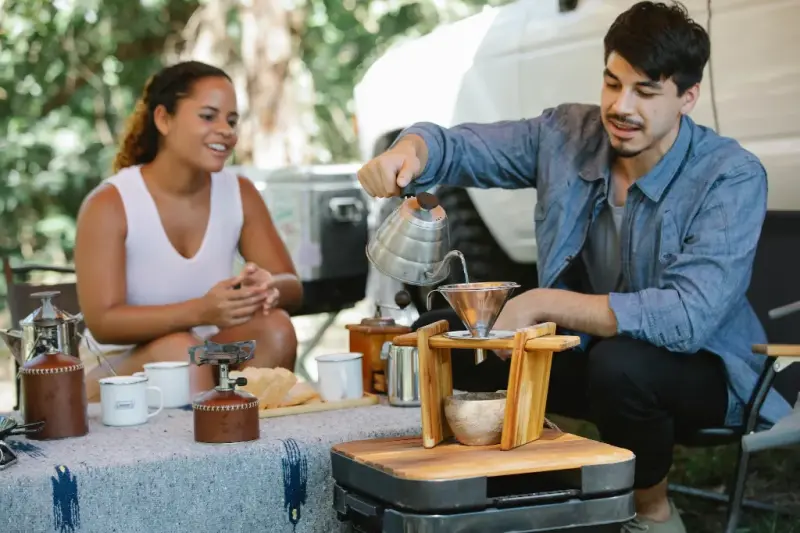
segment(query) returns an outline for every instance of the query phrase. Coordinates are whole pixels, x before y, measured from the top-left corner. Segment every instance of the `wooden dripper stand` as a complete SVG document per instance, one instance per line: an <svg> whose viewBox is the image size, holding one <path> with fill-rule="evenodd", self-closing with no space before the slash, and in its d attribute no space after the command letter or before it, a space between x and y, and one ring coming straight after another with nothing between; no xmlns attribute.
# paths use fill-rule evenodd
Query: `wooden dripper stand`
<svg viewBox="0 0 800 533"><path fill-rule="evenodd" d="M444 413L444 399L453 393L451 357L451 349L511 350L511 366L508 384L500 450L511 450L538 439L542 436L552 357L553 353L567 350L579 345L580 337L556 335L556 323L543 323L518 331L511 337L489 339L448 337L448 323L444 320L419 328L416 332L395 337L394 344L398 346L417 346L420 366L420 386L422 429L422 443L425 448L433 448L453 435Z"/></svg>

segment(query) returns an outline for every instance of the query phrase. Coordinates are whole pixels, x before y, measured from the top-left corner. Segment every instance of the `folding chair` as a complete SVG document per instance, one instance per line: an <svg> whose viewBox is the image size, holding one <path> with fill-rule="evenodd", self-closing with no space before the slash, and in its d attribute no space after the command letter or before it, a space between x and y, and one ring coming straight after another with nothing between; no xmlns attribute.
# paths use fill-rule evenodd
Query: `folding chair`
<svg viewBox="0 0 800 533"><path fill-rule="evenodd" d="M800 312L777 320L770 320L769 311L800 299L800 277L795 273L800 262L800 212L770 212L765 221L755 260L753 275L748 293L748 297L764 327L771 347L780 344L800 344ZM674 484L669 487L671 491L715 501L728 503L726 533L734 533L743 507L783 513L788 511L771 505L744 499L750 453L771 446L760 444L747 446L748 440L754 438L759 412L771 386L777 391L793 406L797 400L800 389L800 364L792 365L779 372L775 371L775 361L770 356L766 361L756 386L745 409L743 425L738 427L705 428L692 434L678 436L678 443L690 447L710 447L737 443L738 459L733 479L726 496L715 492ZM753 347L757 351L767 352L763 347Z"/></svg>
<svg viewBox="0 0 800 533"><path fill-rule="evenodd" d="M51 284L35 284L17 280L26 279L28 275L34 272L46 272L66 274L74 274L74 267L68 267L30 264L12 267L8 258L3 258L3 268L7 289L7 299L13 328L19 328L19 322L40 306L40 302L29 295L43 291L58 291L62 293L53 301L56 306L72 314L79 313L79 307L77 293L77 287L76 282ZM13 409L18 411L20 400L20 386L18 374L19 365L15 360L15 395L16 401ZM77 330L81 331L84 325L80 324Z"/></svg>

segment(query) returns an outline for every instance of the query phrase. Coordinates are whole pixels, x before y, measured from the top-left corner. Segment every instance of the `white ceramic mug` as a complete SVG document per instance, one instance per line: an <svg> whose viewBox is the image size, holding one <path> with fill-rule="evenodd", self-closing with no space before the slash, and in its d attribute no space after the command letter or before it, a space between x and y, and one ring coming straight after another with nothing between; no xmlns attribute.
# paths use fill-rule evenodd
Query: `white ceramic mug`
<svg viewBox="0 0 800 533"><path fill-rule="evenodd" d="M150 418L158 414L163 408L160 388L148 385L148 378L144 376L115 376L100 379L102 423L106 425L113 426L131 426L145 423ZM147 390L156 390L160 401L157 408L153 413L148 413L148 407L146 399Z"/></svg>
<svg viewBox="0 0 800 533"><path fill-rule="evenodd" d="M143 364L144 372L135 372L133 376L146 376L151 386L160 388L163 408L168 409L183 407L191 403L189 361L166 361L164 362L154 362ZM158 408L160 403L159 396L153 389L149 389L146 394L148 408Z"/></svg>
<svg viewBox="0 0 800 533"><path fill-rule="evenodd" d="M363 353L351 352L347 353L327 354L316 357L318 369L320 397L323 401L330 402L348 399L359 399L363 397L362 363Z"/></svg>

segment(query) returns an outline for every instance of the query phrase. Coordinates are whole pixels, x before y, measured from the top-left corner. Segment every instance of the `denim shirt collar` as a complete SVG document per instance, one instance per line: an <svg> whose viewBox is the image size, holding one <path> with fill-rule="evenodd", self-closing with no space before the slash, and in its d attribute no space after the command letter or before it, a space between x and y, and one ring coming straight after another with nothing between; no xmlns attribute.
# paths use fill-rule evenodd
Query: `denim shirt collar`
<svg viewBox="0 0 800 533"><path fill-rule="evenodd" d="M693 125L691 119L686 116L682 116L678 136L668 151L650 171L635 182L636 186L652 201L658 202L668 186L678 174L684 163L692 140ZM594 181L601 178L605 180L607 190L612 155L609 141L607 135L603 129L603 138L596 154L582 168L579 174L581 178L587 181Z"/></svg>

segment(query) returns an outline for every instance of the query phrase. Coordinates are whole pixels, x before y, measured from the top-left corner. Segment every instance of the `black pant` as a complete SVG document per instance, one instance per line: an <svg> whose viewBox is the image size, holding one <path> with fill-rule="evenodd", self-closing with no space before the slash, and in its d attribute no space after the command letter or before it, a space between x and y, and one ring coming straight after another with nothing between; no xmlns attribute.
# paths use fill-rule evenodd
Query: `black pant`
<svg viewBox="0 0 800 533"><path fill-rule="evenodd" d="M706 427L718 427L724 423L728 398L726 377L721 360L713 353L678 354L632 338L621 336L595 340L585 352L572 350L553 354L546 412L593 422L598 428L604 442L632 451L636 455L635 488L647 488L656 484L666 476L672 464L672 455L677 435ZM481 364L475 366L473 357L461 350L452 350L453 388L466 391L491 391L507 389L510 363L490 354ZM450 331L463 330L463 324L450 309L424 313L413 325L413 329L441 320L448 320Z"/></svg>

